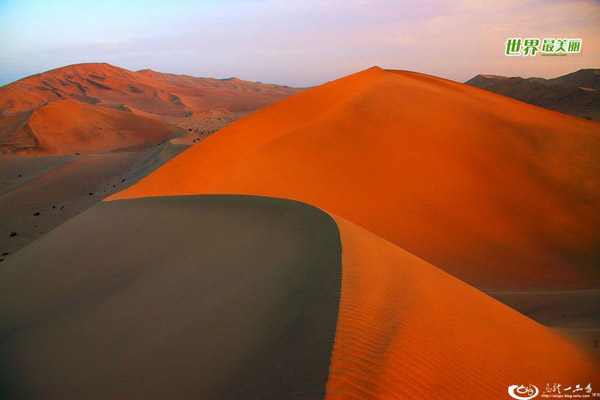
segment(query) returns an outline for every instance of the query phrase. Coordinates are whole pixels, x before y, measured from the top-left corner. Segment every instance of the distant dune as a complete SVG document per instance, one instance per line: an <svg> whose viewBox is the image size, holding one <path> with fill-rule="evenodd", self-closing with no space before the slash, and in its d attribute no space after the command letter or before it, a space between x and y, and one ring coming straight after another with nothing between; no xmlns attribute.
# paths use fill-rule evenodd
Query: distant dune
<svg viewBox="0 0 600 400"><path fill-rule="evenodd" d="M74 100L68 99L49 104L17 117L8 117L0 120L0 137L2 137L0 152L15 154L49 154L102 153L118 150L147 147L184 134L182 129L158 120L109 108L94 106Z"/></svg>
<svg viewBox="0 0 600 400"><path fill-rule="evenodd" d="M215 110L232 112L251 111L300 91L293 88L232 79L195 78L190 76L161 73L149 70L134 72L105 63L91 63L71 65L28 77L0 88L0 110L4 116L12 115L37 108L48 103L68 98L92 104L125 104L149 113L161 115L183 116L190 113Z"/></svg>
<svg viewBox="0 0 600 400"><path fill-rule="evenodd" d="M23 156L10 157L0 156L0 218L1 222L0 243L0 261L5 261L20 249L110 195L132 184L189 147L168 142L144 149L134 149L101 154Z"/></svg>
<svg viewBox="0 0 600 400"><path fill-rule="evenodd" d="M0 232L0 263L35 239L112 193L130 184L194 143L204 139L233 121L259 108L301 91L295 88L245 81L235 78L217 79L168 74L147 70L135 72L103 63L71 65L31 76L0 88L0 218L3 222Z"/></svg>
<svg viewBox="0 0 600 400"><path fill-rule="evenodd" d="M478 75L464 83L487 90L535 105L578 117L599 121L600 117L600 69L583 69L554 79L510 77L491 75Z"/></svg>
<svg viewBox="0 0 600 400"><path fill-rule="evenodd" d="M110 197L116 199L153 196L216 193L248 194L287 198L305 202L336 214L367 229L474 286L487 289L594 288L600 284L598 261L600 257L600 124L562 115L461 84L415 73L371 68L281 101L231 125L182 154L131 188Z"/></svg>
<svg viewBox="0 0 600 400"><path fill-rule="evenodd" d="M151 145L160 139L171 138L177 133L182 143L190 145L244 115L302 90L289 87L243 81L236 78L219 80L161 73L149 70L134 72L104 63L100 64L78 64L60 68L25 78L0 88L0 153L10 155L27 153L56 154L67 152L104 152L136 145ZM152 122L139 117L151 118L157 122ZM106 110L114 110L119 112L111 113Z"/></svg>

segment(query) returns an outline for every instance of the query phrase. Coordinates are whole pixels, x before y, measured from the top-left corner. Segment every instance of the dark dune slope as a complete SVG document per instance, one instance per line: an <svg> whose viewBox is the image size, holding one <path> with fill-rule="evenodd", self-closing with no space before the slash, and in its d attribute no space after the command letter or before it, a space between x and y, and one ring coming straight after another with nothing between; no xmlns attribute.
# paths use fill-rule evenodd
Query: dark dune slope
<svg viewBox="0 0 600 400"><path fill-rule="evenodd" d="M311 206L293 201L245 196L221 196L217 195L152 198L101 203L76 217L15 254L0 267L0 367L3 398L213 398L308 399L324 397L337 317L341 282L341 248L338 228L330 216Z"/></svg>
<svg viewBox="0 0 600 400"><path fill-rule="evenodd" d="M600 121L600 69L582 69L570 74L551 79L547 79L536 77L531 78L511 77L492 75L478 75L465 82L466 84L493 92L538 106L563 113L596 121Z"/></svg>

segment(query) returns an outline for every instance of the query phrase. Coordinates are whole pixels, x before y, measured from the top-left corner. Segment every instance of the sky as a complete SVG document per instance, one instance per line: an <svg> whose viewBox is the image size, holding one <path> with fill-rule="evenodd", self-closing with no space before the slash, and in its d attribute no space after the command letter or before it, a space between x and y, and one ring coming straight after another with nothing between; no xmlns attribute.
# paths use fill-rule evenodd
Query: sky
<svg viewBox="0 0 600 400"><path fill-rule="evenodd" d="M66 65L87 62L105 62L132 70L146 69L197 76L223 78L235 76L247 80L298 86L314 86L377 65L384 68L418 71L462 82L480 73L529 77L555 77L583 68L600 68L600 1L584 0L564 1L550 0L425 0L417 1L395 0L202 0L191 1L135 0L72 1L63 0L0 0L0 86L26 76ZM504 55L505 43L508 37L561 38L583 38L581 54L564 57L508 57Z"/></svg>

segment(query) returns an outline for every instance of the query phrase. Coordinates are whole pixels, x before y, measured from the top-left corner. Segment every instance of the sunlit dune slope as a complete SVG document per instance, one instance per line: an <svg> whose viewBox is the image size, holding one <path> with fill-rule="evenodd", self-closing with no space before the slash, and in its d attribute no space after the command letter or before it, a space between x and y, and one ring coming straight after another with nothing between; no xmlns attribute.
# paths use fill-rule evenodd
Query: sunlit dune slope
<svg viewBox="0 0 600 400"><path fill-rule="evenodd" d="M507 386L535 384L541 392L547 383L560 379L566 386L599 381L600 367L559 335L422 260L342 218L335 217L342 241L342 286L336 335L330 368L326 399L508 399Z"/></svg>
<svg viewBox="0 0 600 400"><path fill-rule="evenodd" d="M46 105L22 116L6 117L0 120L0 153L19 154L53 154L96 153L131 148L146 147L177 136L184 132L180 129L153 118L149 118L124 111L103 107L97 107L70 99Z"/></svg>
<svg viewBox="0 0 600 400"><path fill-rule="evenodd" d="M233 124L184 153L131 188L112 197L116 199L151 196L208 193L237 193L281 197L303 201L348 219L467 282L482 288L597 287L600 282L600 211L600 125L535 107L458 83L410 72L388 71L375 67L302 93L261 110Z"/></svg>
<svg viewBox="0 0 600 400"><path fill-rule="evenodd" d="M169 74L146 70L134 72L105 63L88 63L71 65L30 76L0 88L0 115L9 116L28 111L49 103L69 98L92 104L127 104L146 112L160 115L183 116L191 112L213 110L237 112L254 110L298 92L300 89L240 80L236 78L229 79L198 78L189 76Z"/></svg>
<svg viewBox="0 0 600 400"><path fill-rule="evenodd" d="M0 268L0 398L227 399L506 399L508 385L533 384L543 389L546 382L558 379L564 384L598 383L599 367L560 336L435 267L350 222L307 205L288 200L249 196L212 195L146 198L101 203L80 214L14 254Z"/></svg>

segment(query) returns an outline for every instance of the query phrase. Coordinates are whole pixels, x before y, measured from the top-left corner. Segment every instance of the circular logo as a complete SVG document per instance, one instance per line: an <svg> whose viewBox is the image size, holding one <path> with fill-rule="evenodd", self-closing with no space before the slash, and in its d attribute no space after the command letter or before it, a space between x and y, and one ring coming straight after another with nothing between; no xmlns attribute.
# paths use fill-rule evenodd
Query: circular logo
<svg viewBox="0 0 600 400"><path fill-rule="evenodd" d="M528 400L537 397L539 393L539 389L535 385L529 384L528 386L520 385L512 385L508 387L508 394L513 398L519 400Z"/></svg>

